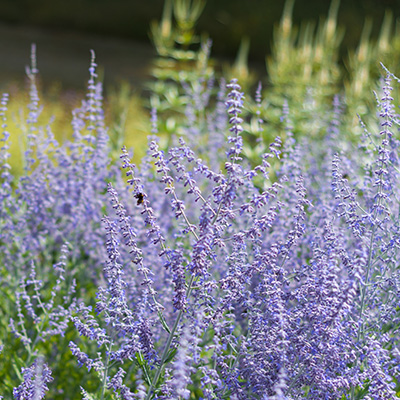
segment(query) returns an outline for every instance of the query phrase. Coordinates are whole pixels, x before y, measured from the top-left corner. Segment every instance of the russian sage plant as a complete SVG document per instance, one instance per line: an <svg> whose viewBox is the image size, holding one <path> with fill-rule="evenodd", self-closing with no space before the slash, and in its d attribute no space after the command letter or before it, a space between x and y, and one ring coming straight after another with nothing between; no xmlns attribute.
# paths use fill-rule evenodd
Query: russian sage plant
<svg viewBox="0 0 400 400"><path fill-rule="evenodd" d="M289 109L284 112L289 138L282 149L279 137L271 145L258 167L251 169L241 157L243 95L236 81L229 83L226 104L231 135L218 154L207 152L199 142L190 147L181 137L167 153L160 150L156 140L150 140L149 154L140 168L130 164L126 149L121 156L134 199L125 198L126 209L111 184L108 190L116 215L113 223L106 219L109 261L105 271L109 287L100 290L97 308L104 316L106 341L121 350L126 358L134 360L135 364L148 387L145 398L189 398L191 393L204 398L272 399L295 398L361 398L369 393L376 398L395 398L398 372L398 269L394 260L397 220L391 220L383 204L386 172L390 156L384 156L384 149L398 146L386 128L396 118L387 112L391 108L388 75L380 104L382 121L381 142L369 154L380 168L374 171L366 166L361 187L351 186L345 177L362 167L351 157L342 163L339 147L335 150L339 128L340 100L336 97L326 140L329 146L325 152L308 142L296 143L290 132ZM122 398L129 398L125 384L117 384L123 372L115 366L124 360L109 347L104 356L108 363L99 367L103 376L103 385L119 393ZM282 167L276 171L277 180L261 190L254 182L258 174L269 180L269 160L275 157L283 159ZM225 172L213 171L203 159L198 158L192 147L219 166L224 166ZM83 354L72 344L73 349L89 368L96 361ZM135 374L125 378L132 390L136 385ZM384 223L393 227L384 229L389 236L385 241L387 248L382 247ZM104 331L97 327L95 338L101 345ZM94 330L86 330L85 336L91 338ZM132 275L139 277L139 282L132 281ZM136 268L129 267L129 259Z"/></svg>
<svg viewBox="0 0 400 400"><path fill-rule="evenodd" d="M254 167L243 155L243 128L255 118L262 137L261 86L255 94L258 111L249 117L243 116L247 104L237 80L221 81L215 99L212 80L205 86L185 85L186 113L181 129L187 135L172 137L170 146L163 149L156 134L160 123L155 108L152 112L153 136L149 136L147 153L138 167L131 162L131 152L123 147L120 160L127 181L109 160L109 147L102 109L101 84L96 81L94 54L90 66L88 97L73 115L74 141L60 146L54 139L50 128L38 126L39 101L35 87L35 58L29 71L31 83L26 174L15 185L7 167L7 132L3 133L1 153L1 281L8 327L1 330L16 337L6 341L1 356L10 355L18 372L6 375L4 394L19 399L40 399L50 390L49 398L118 399L270 399L399 399L399 328L400 324L399 233L399 142L396 137L398 121L391 94L393 80L398 80L385 68L381 92L377 94L381 131L371 134L361 120L364 136L357 149L342 145L342 116L346 105L340 95L334 97L330 112L321 114L315 124L324 140L295 139L290 101L283 101L282 118L286 140L275 137ZM5 125L7 96L2 97L1 115Z"/></svg>

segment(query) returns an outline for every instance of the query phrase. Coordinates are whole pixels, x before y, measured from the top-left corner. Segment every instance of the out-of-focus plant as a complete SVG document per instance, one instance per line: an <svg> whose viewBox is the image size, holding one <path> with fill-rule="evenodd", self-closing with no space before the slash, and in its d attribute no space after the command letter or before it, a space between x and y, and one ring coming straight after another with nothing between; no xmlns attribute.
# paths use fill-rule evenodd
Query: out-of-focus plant
<svg viewBox="0 0 400 400"><path fill-rule="evenodd" d="M10 163L14 176L19 176L23 173L25 160L23 155L27 142L27 126L26 122L28 110L27 106L30 101L29 97L22 85L13 84L8 87L8 92L10 96L9 102L7 107L8 111L7 128L11 136L9 143L11 156ZM56 133L56 139L62 142L71 137L72 131L70 123L73 108L77 106L79 101L79 93L70 91L66 92L62 92L60 86L55 84L48 89L45 96L38 82L38 90L41 101L40 103L41 111L38 117L38 123L44 125L49 124Z"/></svg>
<svg viewBox="0 0 400 400"><path fill-rule="evenodd" d="M120 86L110 87L107 92L104 108L106 124L109 126L112 145L111 158L118 158L120 149L123 143L129 147L135 147L134 161L138 162L144 155L147 141L147 136L150 132L149 112L145 107L141 98L128 83L121 83ZM61 143L71 140L73 132L71 124L73 109L78 106L84 94L76 90L65 91L59 84L55 83L43 90L38 82L38 90L41 111L38 117L38 123L44 126L48 125L55 132L55 139ZM24 169L24 153L27 143L27 130L26 121L28 110L29 99L22 85L13 84L8 87L10 96L8 107L8 113L7 128L11 135L9 142L11 156L10 163L15 176L20 176Z"/></svg>
<svg viewBox="0 0 400 400"><path fill-rule="evenodd" d="M346 67L347 76L344 82L344 92L346 100L349 128L360 134L358 127L358 115L372 124L374 118L370 118L376 103L371 96L371 90L379 91L379 82L381 69L379 62L382 63L394 73L400 73L399 67L400 59L399 55L400 47L400 29L399 25L393 26L393 16L391 12L387 11L383 20L379 37L375 41L371 39L372 20L366 20L359 44L357 49L349 51ZM399 98L399 91L396 87L392 92L392 96L396 102Z"/></svg>
<svg viewBox="0 0 400 400"><path fill-rule="evenodd" d="M159 128L160 132L177 133L177 119L184 113L188 100L184 89L184 85L195 86L199 91L199 86L206 87L213 76L214 72L209 62L210 43L205 36L201 38L195 33L195 26L205 5L205 0L166 0L161 21L151 23L151 37L159 57L155 61L152 71L155 81L150 85L153 93L151 100L151 108L155 108L159 114L163 116L163 123Z"/></svg>
<svg viewBox="0 0 400 400"><path fill-rule="evenodd" d="M144 101L140 97L138 93L134 91L130 84L126 82L121 82L119 86L109 88L105 100L105 120L109 128L109 133L111 149L111 156L115 161L119 156L120 150L123 145L135 149L133 158L137 163L146 154L147 138L151 131L150 114L144 105Z"/></svg>
<svg viewBox="0 0 400 400"><path fill-rule="evenodd" d="M226 80L237 79L240 83L243 90L247 92L253 88L257 80L255 72L250 69L248 59L250 47L250 39L247 37L243 37L240 44L238 51L237 56L233 64L229 64L225 63L222 68L222 76L224 76Z"/></svg>
<svg viewBox="0 0 400 400"><path fill-rule="evenodd" d="M317 103L330 103L332 96L337 93L341 76L339 65L339 49L344 33L343 29L337 27L337 16L339 4L339 0L332 0L327 20L321 20L316 30L313 23L305 23L298 29L293 26L292 15L294 0L287 0L280 25L276 28L272 48L272 55L267 60L267 71L269 80L272 86L272 94L281 106L285 98L290 102L303 102L309 91Z"/></svg>

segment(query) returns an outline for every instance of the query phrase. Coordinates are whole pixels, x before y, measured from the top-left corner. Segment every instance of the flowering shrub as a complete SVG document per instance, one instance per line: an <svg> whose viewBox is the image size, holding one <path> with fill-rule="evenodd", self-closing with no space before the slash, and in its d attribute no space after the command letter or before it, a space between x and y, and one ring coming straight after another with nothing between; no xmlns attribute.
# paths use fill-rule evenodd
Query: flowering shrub
<svg viewBox="0 0 400 400"><path fill-rule="evenodd" d="M101 84L96 81L96 64L92 53L87 98L73 114L74 141L61 145L54 140L50 124L44 128L36 122L40 110L35 81L35 56L28 74L31 82L25 175L15 182L8 166L7 95L2 96L3 134L1 152L0 231L2 367L0 371L3 398L34 399L50 398L83 399L390 399L400 398L399 362L400 290L399 258L400 236L398 124L391 93L394 76L385 69L378 104L381 132L371 133L367 130L359 147L348 151L341 138L341 114L346 104L336 95L329 115L321 114L316 122L325 139L318 142L304 138L296 142L292 132L290 105L286 102L281 114L287 136L284 142L277 136L254 168L242 155L243 110L246 101L237 80L221 84L215 96L212 79L204 86L186 87L186 119L180 130L188 134L172 138L170 147L162 150L156 136L150 136L147 154L139 167L131 163L129 150L122 148L121 160L126 182L117 166L110 162L110 148L103 118ZM157 112L152 112L153 133L157 133ZM262 129L260 114L256 113L258 129ZM255 103L262 105L258 88Z"/></svg>

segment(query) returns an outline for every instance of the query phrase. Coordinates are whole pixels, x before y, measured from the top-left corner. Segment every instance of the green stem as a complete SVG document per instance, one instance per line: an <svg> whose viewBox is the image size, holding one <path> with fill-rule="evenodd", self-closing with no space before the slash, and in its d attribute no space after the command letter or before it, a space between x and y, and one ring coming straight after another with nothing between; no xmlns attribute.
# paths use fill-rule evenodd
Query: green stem
<svg viewBox="0 0 400 400"><path fill-rule="evenodd" d="M152 382L145 400L151 399L152 394L153 390L156 386L163 369L172 341L178 326L184 311L181 309L178 314L167 340L162 356L160 364L157 370ZM195 276L193 274L190 279L186 293L186 299L190 296L193 286L195 280Z"/></svg>
<svg viewBox="0 0 400 400"><path fill-rule="evenodd" d="M109 367L109 363L110 359L111 349L113 345L113 344L112 340L109 347L109 351L107 353L107 357L103 375L101 393L101 400L104 400L104 396L106 387L108 371Z"/></svg>

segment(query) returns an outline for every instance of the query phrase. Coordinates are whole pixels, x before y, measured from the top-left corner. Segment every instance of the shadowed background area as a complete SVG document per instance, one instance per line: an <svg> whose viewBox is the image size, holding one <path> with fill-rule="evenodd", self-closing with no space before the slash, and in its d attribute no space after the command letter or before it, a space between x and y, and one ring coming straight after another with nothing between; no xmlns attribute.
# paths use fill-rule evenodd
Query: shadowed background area
<svg viewBox="0 0 400 400"><path fill-rule="evenodd" d="M89 60L89 49L93 48L96 52L98 64L105 74L105 84L126 80L137 87L146 78L151 61L155 54L149 38L150 22L161 18L164 0L133 1L121 0L72 0L68 1L50 0L1 0L0 31L0 87L12 80L20 80L24 75L24 67L29 61L30 43L37 43L38 65L43 82L60 81L64 88L81 88L87 77L86 73ZM220 0L207 2L197 27L199 33L206 32L213 40L212 56L231 60L236 56L241 38L246 37L250 39L249 61L257 68L264 69L265 55L270 53L273 29L281 17L285 1L253 0ZM341 2L337 21L345 30L342 46L343 55L350 48L357 46L365 21L369 19L373 21L371 32L372 37L378 36L385 10L391 10L395 19L400 15L400 0L347 0ZM310 0L297 0L294 5L293 18L295 24L318 20L328 14L330 1Z"/></svg>

